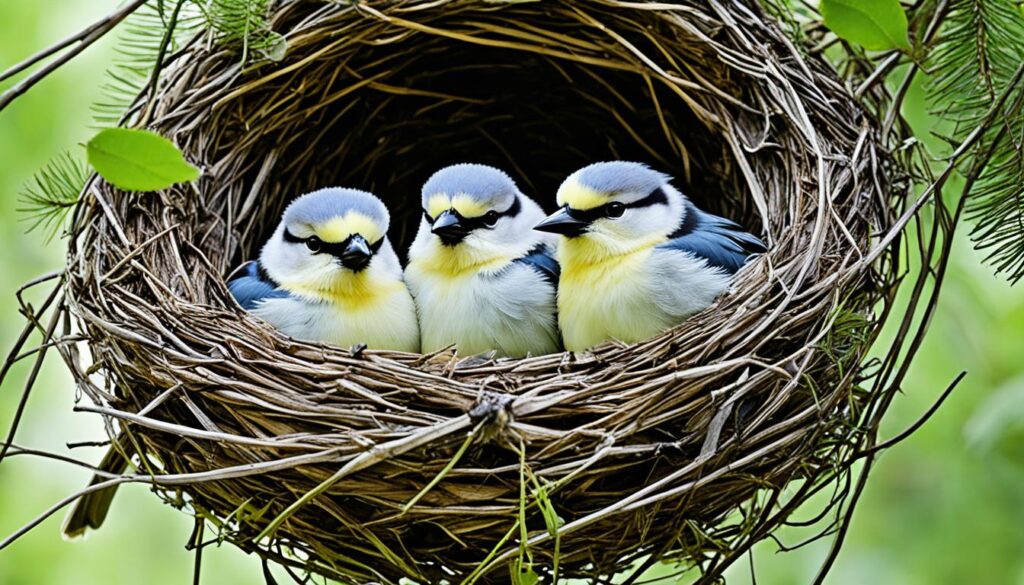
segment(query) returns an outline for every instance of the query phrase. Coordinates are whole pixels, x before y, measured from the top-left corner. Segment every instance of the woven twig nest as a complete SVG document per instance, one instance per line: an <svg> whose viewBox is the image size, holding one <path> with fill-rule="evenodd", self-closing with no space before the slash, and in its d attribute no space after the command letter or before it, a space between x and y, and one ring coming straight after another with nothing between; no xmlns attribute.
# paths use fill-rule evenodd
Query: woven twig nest
<svg viewBox="0 0 1024 585"><path fill-rule="evenodd" d="M274 2L273 26L290 44L284 61L243 68L237 54L197 42L173 57L152 104L140 98L155 130L174 139L205 174L196 185L132 196L97 181L76 216L66 284L70 308L90 344L92 365L70 360L80 386L146 455L139 466L167 500L223 522L222 537L260 556L350 582L458 581L468 576L504 580L509 562L528 557L543 576L558 556L559 576L608 575L645 556L722 564L782 523L793 506L842 470L865 438L861 425L879 395L858 389L866 349L877 333L896 281L887 246L878 247L897 209L873 123L823 61L802 53L755 3L736 0L664 3L603 1L533 2L377 0L352 3ZM427 356L322 346L287 338L241 310L227 292L223 279L239 262L254 257L289 200L318 186L339 185L372 190L390 205L395 246L404 250L419 219L418 188L434 169L464 160L506 168L526 192L552 209L554 188L568 173L588 163L608 159L642 160L667 173L702 207L737 220L768 243L771 251L743 268L730 292L709 309L654 339L630 347L609 343L589 352L497 361L445 352ZM796 479L804 486L779 510L780 489Z"/></svg>

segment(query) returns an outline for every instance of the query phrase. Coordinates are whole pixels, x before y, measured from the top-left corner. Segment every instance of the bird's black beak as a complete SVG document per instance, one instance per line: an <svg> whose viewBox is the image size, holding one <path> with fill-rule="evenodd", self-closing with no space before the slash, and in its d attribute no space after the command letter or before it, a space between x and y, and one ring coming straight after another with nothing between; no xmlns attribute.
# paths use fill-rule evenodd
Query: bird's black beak
<svg viewBox="0 0 1024 585"><path fill-rule="evenodd" d="M462 222L461 218L451 210L447 210L440 214L435 220L432 225L431 232L439 236L443 244L450 246L454 246L463 240L471 232Z"/></svg>
<svg viewBox="0 0 1024 585"><path fill-rule="evenodd" d="M586 232L590 222L573 217L566 206L546 218L534 227L535 230L558 234L571 238L581 236Z"/></svg>
<svg viewBox="0 0 1024 585"><path fill-rule="evenodd" d="M366 240L361 235L354 235L349 240L340 257L341 262L344 267L356 272L358 272L366 268L370 261L372 256L372 252Z"/></svg>

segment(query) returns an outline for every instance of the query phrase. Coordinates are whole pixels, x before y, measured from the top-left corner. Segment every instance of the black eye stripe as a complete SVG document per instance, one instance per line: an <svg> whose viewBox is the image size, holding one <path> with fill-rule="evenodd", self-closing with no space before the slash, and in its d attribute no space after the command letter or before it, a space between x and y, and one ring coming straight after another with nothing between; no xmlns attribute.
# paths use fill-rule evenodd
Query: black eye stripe
<svg viewBox="0 0 1024 585"><path fill-rule="evenodd" d="M284 231L284 240L289 243L304 243L306 239L297 237L293 234L286 228Z"/></svg>
<svg viewBox="0 0 1024 585"><path fill-rule="evenodd" d="M352 239L352 235L341 242L335 243L329 243L321 240L318 253L326 253L335 256L341 256ZM307 239L298 237L293 234L286 228L284 232L283 239L289 243L297 243L305 244ZM376 253L382 246L385 239L386 238L382 237L375 242L367 244L372 253Z"/></svg>
<svg viewBox="0 0 1024 585"><path fill-rule="evenodd" d="M489 224L487 218L488 214L478 217L468 218L463 216L452 207L448 210L458 218L459 222L469 231L481 228L491 228L495 224ZM511 206L506 210L502 212L497 212L496 219L504 217L515 217L520 213L522 206L521 202L518 196L515 197ZM424 217L429 224L433 224L436 219L432 217L426 209L423 209Z"/></svg>
<svg viewBox="0 0 1024 585"><path fill-rule="evenodd" d="M608 207L617 202L612 202L586 210L580 210L569 207L568 205L564 206L569 215L576 219L584 221L591 222L601 218L608 217ZM623 209L629 209L647 207L659 204L668 204L668 199L663 189L659 187L647 196L631 203L621 203Z"/></svg>

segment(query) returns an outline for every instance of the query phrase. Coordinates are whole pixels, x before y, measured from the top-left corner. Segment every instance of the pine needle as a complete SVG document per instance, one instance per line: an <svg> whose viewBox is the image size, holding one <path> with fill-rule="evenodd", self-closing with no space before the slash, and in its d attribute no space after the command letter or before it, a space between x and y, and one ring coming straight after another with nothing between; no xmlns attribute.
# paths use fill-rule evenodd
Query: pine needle
<svg viewBox="0 0 1024 585"><path fill-rule="evenodd" d="M282 59L285 46L283 36L272 31L268 19L270 0L208 0L204 2L197 2L205 18L208 28L216 34L219 42L225 45L240 47L242 52L242 64L249 63L255 53L261 58L276 60Z"/></svg>
<svg viewBox="0 0 1024 585"><path fill-rule="evenodd" d="M935 77L929 87L930 98L940 107L936 114L951 126L954 141L960 140L976 128L996 97L1006 89L1019 64L1024 61L1024 19L1013 3L1002 0L952 0L952 6L929 61ZM1024 111L1011 105L1018 102L1011 95L1001 123L991 128L977 152L992 152L991 160L974 184L967 209L968 215L976 224L971 236L977 248L989 251L987 260L1014 283L1024 277L1024 136Z"/></svg>
<svg viewBox="0 0 1024 585"><path fill-rule="evenodd" d="M168 32L170 14L162 0L152 0L125 21L115 51L117 55L111 68L107 71L101 100L92 106L94 120L98 126L115 126L120 124L132 105L149 83L161 51L161 47ZM198 9L185 7L170 32L167 54L171 54L180 49L184 42L198 31L202 21L198 16Z"/></svg>
<svg viewBox="0 0 1024 585"><path fill-rule="evenodd" d="M39 229L45 232L48 242L58 233L71 209L78 203L81 192L90 174L86 163L65 150L49 161L24 187L20 199L22 206L17 211L24 214L23 220L29 222L29 232Z"/></svg>

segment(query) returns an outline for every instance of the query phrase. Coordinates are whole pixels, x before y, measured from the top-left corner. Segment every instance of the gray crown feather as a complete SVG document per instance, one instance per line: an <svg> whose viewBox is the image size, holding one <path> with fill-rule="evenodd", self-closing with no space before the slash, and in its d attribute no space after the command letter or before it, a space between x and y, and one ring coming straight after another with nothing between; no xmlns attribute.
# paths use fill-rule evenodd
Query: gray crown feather
<svg viewBox="0 0 1024 585"><path fill-rule="evenodd" d="M422 187L422 200L425 207L432 195L444 194L450 197L465 195L488 207L495 208L507 207L519 191L513 179L503 171L486 165L463 163L443 168L432 175Z"/></svg>
<svg viewBox="0 0 1024 585"><path fill-rule="evenodd" d="M324 188L301 196L292 202L284 212L283 220L287 226L304 224L310 226L321 225L336 217L344 216L350 211L355 211L364 215L379 223L382 227L382 231L386 231L389 223L389 214L384 204L373 194L360 190L345 188Z"/></svg>
<svg viewBox="0 0 1024 585"><path fill-rule="evenodd" d="M610 195L624 193L633 193L647 195L671 180L670 176L652 169L643 163L620 161L594 163L575 172L576 180L582 185L600 193Z"/></svg>

